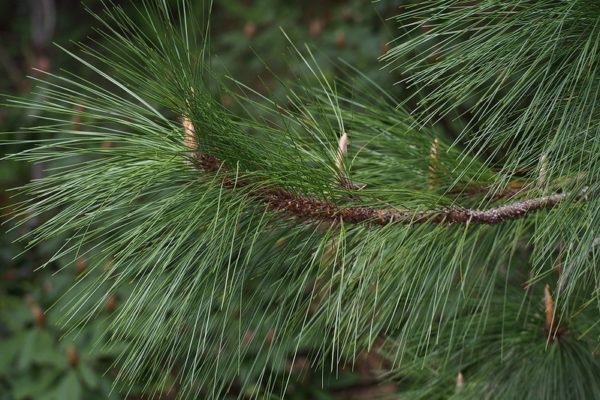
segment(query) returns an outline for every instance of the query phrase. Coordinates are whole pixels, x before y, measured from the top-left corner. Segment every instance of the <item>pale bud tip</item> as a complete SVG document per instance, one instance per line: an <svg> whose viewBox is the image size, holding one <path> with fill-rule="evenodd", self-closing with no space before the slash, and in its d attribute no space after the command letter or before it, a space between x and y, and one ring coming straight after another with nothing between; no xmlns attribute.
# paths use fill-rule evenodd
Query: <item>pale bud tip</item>
<svg viewBox="0 0 600 400"><path fill-rule="evenodd" d="M343 160L346 154L347 154L347 150L349 141L348 134L344 131L338 141L338 154L336 162L336 166L339 171L343 170L342 169L343 164Z"/></svg>
<svg viewBox="0 0 600 400"><path fill-rule="evenodd" d="M546 179L548 170L548 159L547 154L543 154L540 159L540 165L538 179L538 186L541 187L546 183Z"/></svg>
<svg viewBox="0 0 600 400"><path fill-rule="evenodd" d="M545 322L547 331L552 331L554 324L554 301L548 284L546 284L544 290L545 317L546 321Z"/></svg>
<svg viewBox="0 0 600 400"><path fill-rule="evenodd" d="M343 132L339 140L339 150L342 155L345 155L347 152L348 142L349 144L348 134L345 132Z"/></svg>
<svg viewBox="0 0 600 400"><path fill-rule="evenodd" d="M195 129L193 124L191 120L187 117L182 117L182 123L184 130L184 142L186 147L191 151L195 151L197 148L197 143L195 133Z"/></svg>
<svg viewBox="0 0 600 400"><path fill-rule="evenodd" d="M461 389L464 385L465 380L462 372L460 372L457 374L456 381L456 385L457 389Z"/></svg>

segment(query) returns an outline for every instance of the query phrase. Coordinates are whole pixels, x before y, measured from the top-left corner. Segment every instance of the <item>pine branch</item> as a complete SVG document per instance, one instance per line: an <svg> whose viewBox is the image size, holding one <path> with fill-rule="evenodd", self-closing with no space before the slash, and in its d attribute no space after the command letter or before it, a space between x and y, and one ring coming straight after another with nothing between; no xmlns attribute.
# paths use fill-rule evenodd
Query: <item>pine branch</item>
<svg viewBox="0 0 600 400"><path fill-rule="evenodd" d="M368 223L379 225L386 225L391 223L412 224L434 223L441 224L450 224L461 223L493 225L522 218L539 211L552 208L567 198L568 193L558 193L551 195L516 201L508 204L484 210L455 207L449 207L440 209L418 210L388 208L352 207L340 207L332 202L320 200L309 196L302 196L291 193L281 188L263 188L255 191L253 195L272 209L285 212L307 220L338 221L355 224ZM222 163L216 157L202 154L197 151L196 140L189 138L196 134L192 123L187 117L182 119L185 133L185 143L201 169L207 172L219 172L222 168ZM250 182L238 179L234 180L226 180L224 186L230 189L249 186ZM339 167L341 162L338 158L337 162Z"/></svg>

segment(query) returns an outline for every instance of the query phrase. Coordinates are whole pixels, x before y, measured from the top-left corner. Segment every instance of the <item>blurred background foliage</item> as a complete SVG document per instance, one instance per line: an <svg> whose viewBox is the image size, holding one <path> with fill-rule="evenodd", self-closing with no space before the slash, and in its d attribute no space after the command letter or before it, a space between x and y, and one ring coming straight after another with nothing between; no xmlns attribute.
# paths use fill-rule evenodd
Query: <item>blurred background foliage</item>
<svg viewBox="0 0 600 400"><path fill-rule="evenodd" d="M60 246L61 238L23 253L23 244L15 243L15 239L32 228L31 224L11 230L12 222L4 219L3 232L0 238L0 400L51 399L141 399L159 396L168 400L177 394L177 386L172 382L157 388L152 382L140 383L140 387L123 387L113 383L119 371L112 365L123 346L108 340L112 313L127 296L127 289L108 295L103 308L97 309L83 330L70 330L62 315L62 304L68 304L77 291L67 289L83 274L94 272L87 270L88 260L80 258L74 267L54 262L42 269L38 269ZM216 77L231 76L257 91L275 99L281 99L285 94L280 79L306 75L305 64L290 56L289 44L282 30L298 45L309 44L315 51L315 57L326 75L333 77L340 72L335 65L342 59L384 87L391 88L398 77L382 69L377 60L387 49L396 32L389 18L397 14L403 0L370 3L360 0L220 0L215 2L211 23L212 70ZM63 69L85 76L86 70L52 43L58 43L72 51L78 41L90 44L94 37L94 19L85 9L100 12L104 6L101 0L5 0L0 3L0 93L30 98L34 78ZM292 371L291 381L269 382L273 387L286 387L286 399L365 399L394 394L395 384L378 382L377 371L385 367L385 362L373 354L365 354L352 369L333 372L308 367L300 355L293 364L284 358L271 368L283 378ZM44 165L31 165L0 161L0 206L5 216L19 199L12 196L9 189L44 175ZM0 106L0 130L5 138L26 138L18 129L33 125L32 113ZM2 154L25 150L23 145L0 146ZM234 100L226 94L217 94L225 106L235 107ZM233 381L228 396L244 398ZM112 0L133 12L136 2ZM107 295L100 290L98 298ZM268 331L264 340L270 340Z"/></svg>

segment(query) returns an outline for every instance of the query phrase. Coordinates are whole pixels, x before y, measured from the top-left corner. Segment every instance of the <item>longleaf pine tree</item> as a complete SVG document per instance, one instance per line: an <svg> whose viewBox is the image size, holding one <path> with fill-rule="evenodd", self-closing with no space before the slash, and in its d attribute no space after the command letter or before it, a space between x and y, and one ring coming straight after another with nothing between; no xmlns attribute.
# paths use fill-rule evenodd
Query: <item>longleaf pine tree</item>
<svg viewBox="0 0 600 400"><path fill-rule="evenodd" d="M13 216L17 226L35 218L44 222L21 239L31 247L50 240L59 244L51 261L88 259L91 270L72 286L64 320L73 330L88 322L111 293L126 285L130 288L110 326L110 338L126 344L114 366L120 381L141 384L152 397L157 387L174 389L179 398L284 398L301 359L304 368L332 372L360 367L366 353L383 360L377 377L396 383L395 398L600 399L600 181L600 3L596 0L431 0L408 2L398 9L396 37L379 65L401 75L399 98L340 59L336 78L322 72L312 49L288 38L291 53L303 62L307 74L283 82L287 94L281 102L233 77L221 79L211 71L210 4L192 7L185 0L172 7L162 0L139 2L135 15L111 5L98 17L100 41L83 44L70 55L89 70L84 77L66 72L39 81L40 100L11 98L8 105L35 110L40 123L29 137L36 147L10 157L47 166L47 175L21 188L22 201ZM224 107L214 93L225 93L235 100L235 107Z"/></svg>

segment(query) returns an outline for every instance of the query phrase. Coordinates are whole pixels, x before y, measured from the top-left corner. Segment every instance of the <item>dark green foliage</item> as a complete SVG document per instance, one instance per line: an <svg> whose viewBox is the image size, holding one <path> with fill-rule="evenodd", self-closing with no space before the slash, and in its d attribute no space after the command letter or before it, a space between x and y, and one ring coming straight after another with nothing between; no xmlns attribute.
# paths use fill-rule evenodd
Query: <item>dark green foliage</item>
<svg viewBox="0 0 600 400"><path fill-rule="evenodd" d="M77 279L76 273L70 269L52 278L48 275L38 279L41 287L30 287L25 301L16 295L19 292L11 290L14 294L3 296L3 303L0 309L0 323L3 339L0 343L0 398L9 400L34 399L58 400L67 399L97 399L120 398L113 389L113 374L105 374L116 357L124 348L123 344L115 343L109 344L106 339L109 333L110 313L116 305L116 297L114 293L104 308L99 311L84 329L77 333L67 333L60 329L59 321L64 313L65 294ZM80 269L84 268L83 260L80 264ZM10 289L7 281L3 286ZM8 273L4 277L10 279Z"/></svg>
<svg viewBox="0 0 600 400"><path fill-rule="evenodd" d="M482 312L474 307L471 312L463 312L454 322L454 330L435 330L430 345L426 348L415 338L407 338L405 342L394 343L385 351L393 357L398 357L398 349L419 349L403 355L398 377L408 389L401 394L406 398L433 399L437 398L536 399L574 398L581 399L594 398L599 389L600 360L589 353L598 351L597 313L592 309L562 322L564 329L556 340L548 340L548 332L544 330L545 321L542 291L531 288L525 294L512 288L507 291L499 287L486 315L477 315ZM477 331L475 335L464 335L459 332ZM463 383L457 383L458 373L462 374ZM479 319L485 320L483 324L473 325Z"/></svg>

